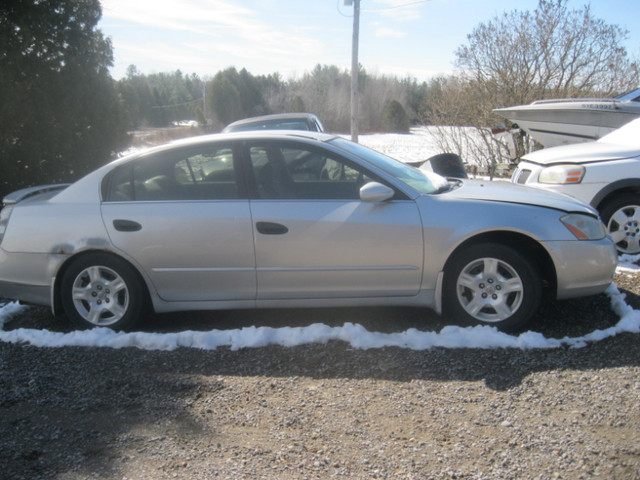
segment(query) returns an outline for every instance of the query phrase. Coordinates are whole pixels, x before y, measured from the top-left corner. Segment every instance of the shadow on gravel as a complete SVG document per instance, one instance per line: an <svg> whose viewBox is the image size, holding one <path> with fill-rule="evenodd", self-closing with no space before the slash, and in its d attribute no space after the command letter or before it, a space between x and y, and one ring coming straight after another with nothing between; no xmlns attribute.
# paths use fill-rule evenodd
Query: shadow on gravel
<svg viewBox="0 0 640 480"><path fill-rule="evenodd" d="M584 348L565 348L524 350L498 348L484 349L435 347L421 352L392 347L364 350L356 349L341 341L331 341L327 344L310 344L293 347L273 346L235 350L222 346L214 350L201 350L194 348L181 348L176 351L147 351L135 349L87 348L92 352L91 358L104 356L113 360L123 357L158 358L147 367L152 374L160 364L174 370L173 374L183 372L211 375L307 376L315 378L376 378L399 381L424 380L455 380L476 381L484 379L487 387L503 390L519 385L524 377L534 371L552 369L570 369L577 365L572 359L580 358L579 364L588 370L640 364L636 335L619 335L611 339L594 343ZM299 327L320 323L335 327L349 323L360 324L370 332L393 333L414 329L436 332L453 322L426 309L425 308L349 308L245 310L176 313L150 316L141 326L141 332L167 333L187 331L229 330L255 326L282 327ZM548 338L574 338L614 326L620 319L611 311L609 298L602 294L581 299L550 303L542 307L530 330L541 333ZM63 318L54 318L44 309L30 308L27 318L16 318L5 324L4 329L25 328L48 329L61 332L73 330ZM608 346L635 339L636 343L613 354L607 352ZM66 347L62 349L42 349L42 356L56 351L56 358L70 351L83 351L79 348ZM630 304L640 304L640 296L622 290ZM206 371L197 371L197 365L206 366ZM135 364L130 367L134 370L140 368Z"/></svg>
<svg viewBox="0 0 640 480"><path fill-rule="evenodd" d="M509 349L455 349L433 348L422 352L392 347L358 351L339 341L290 347L275 346L236 350L224 348L208 351L186 348L169 351L75 347L46 348L0 343L0 439L0 461L6 478L54 479L67 472L75 472L70 478L88 477L98 472L105 478L123 473L118 469L128 456L143 454L166 436L206 437L215 444L217 432L209 430L192 406L205 397L214 416L217 408L234 409L228 400L239 395L247 402L258 402L254 391L239 391L246 382L235 383L232 378L263 384L266 396L270 388L296 388L296 378L346 382L399 382L429 392L429 382L476 382L494 392L508 391L514 395L533 373L572 370L584 372L585 386L604 370L627 366L640 366L639 335L623 334L578 349L523 350ZM299 326L321 322L331 325L356 322L373 331L393 332L416 328L439 331L447 321L426 310L398 308L270 310L188 313L154 316L142 328L146 331L164 332L186 330L233 329L254 325ZM618 319L610 310L608 297L601 295L575 301L560 302L544 306L533 329L549 337L577 336L614 325ZM30 309L30 320L14 319L4 328L61 328L44 309Z"/></svg>
<svg viewBox="0 0 640 480"><path fill-rule="evenodd" d="M638 295L630 291L626 290L623 288L619 288L620 292L624 294L625 294L625 302L634 309L636 310L640 310L640 295Z"/></svg>
<svg viewBox="0 0 640 480"><path fill-rule="evenodd" d="M188 330L207 330L216 329L223 330L236 329L253 326L266 326L275 328L291 326L307 326L316 323L321 323L331 326L339 326L349 323L359 324L373 332L389 333L402 332L412 328L424 331L439 331L447 325L464 325L451 318L440 316L426 308L378 307L367 307L365 308L338 308L250 310L240 310L209 312L192 312L155 315L147 319L140 327L141 331L154 332L174 332ZM595 330L607 328L616 324L619 319L611 309L610 300L605 294L585 298L545 304L527 330L538 332L549 338L579 337Z"/></svg>

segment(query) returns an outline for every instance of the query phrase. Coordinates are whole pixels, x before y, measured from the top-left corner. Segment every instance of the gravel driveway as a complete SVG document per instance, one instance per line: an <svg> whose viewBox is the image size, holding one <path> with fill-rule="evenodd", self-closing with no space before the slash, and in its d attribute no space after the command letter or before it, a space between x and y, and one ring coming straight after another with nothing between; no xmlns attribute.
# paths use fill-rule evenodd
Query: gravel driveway
<svg viewBox="0 0 640 480"><path fill-rule="evenodd" d="M236 350L221 348L211 351L181 348L173 351L69 347L43 348L0 342L0 476L4 479L317 479L340 478L363 479L640 479L640 334L626 333L575 349L434 349L419 351L396 348L358 350L338 341L287 348L276 346ZM359 323L371 331L440 330L443 320L420 309L385 308L202 313L154 316L143 328L157 332L237 328L249 325L305 325L321 321L328 324ZM606 294L579 300L560 302L543 308L533 329L549 337L579 336L617 323ZM4 329L29 328L69 331L69 327L54 320L45 309L32 308L5 324ZM616 282L632 307L640 309L640 274L616 276Z"/></svg>

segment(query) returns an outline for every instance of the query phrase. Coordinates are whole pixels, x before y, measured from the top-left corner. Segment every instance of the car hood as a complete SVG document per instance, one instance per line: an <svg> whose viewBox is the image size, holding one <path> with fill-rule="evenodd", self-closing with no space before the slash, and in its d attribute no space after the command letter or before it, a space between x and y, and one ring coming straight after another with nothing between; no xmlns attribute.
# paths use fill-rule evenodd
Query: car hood
<svg viewBox="0 0 640 480"><path fill-rule="evenodd" d="M462 180L459 187L442 194L450 198L466 199L539 206L569 212L579 212L597 215L596 211L591 207L567 195L521 185L498 181L488 181Z"/></svg>
<svg viewBox="0 0 640 480"><path fill-rule="evenodd" d="M573 163L580 164L597 162L618 160L640 156L640 146L630 146L608 143L599 141L568 145L549 148L544 149L530 153L522 157L523 160L538 164L547 165L561 163Z"/></svg>

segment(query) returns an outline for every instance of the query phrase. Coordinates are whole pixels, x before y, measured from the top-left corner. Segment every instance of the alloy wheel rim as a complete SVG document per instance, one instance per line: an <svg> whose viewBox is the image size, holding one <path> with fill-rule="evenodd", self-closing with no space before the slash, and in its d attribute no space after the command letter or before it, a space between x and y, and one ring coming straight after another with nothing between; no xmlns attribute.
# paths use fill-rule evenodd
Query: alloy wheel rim
<svg viewBox="0 0 640 480"><path fill-rule="evenodd" d="M486 257L474 260L465 266L458 277L456 285L457 297L460 304L469 315L482 322L493 323L505 320L514 314L521 306L524 296L524 283L514 268L506 262L495 258Z"/></svg>
<svg viewBox="0 0 640 480"><path fill-rule="evenodd" d="M122 319L126 313L130 302L130 295L124 279L115 271L105 266L92 266L83 270L76 276L72 288L72 300L78 314L89 323L96 326L110 326Z"/></svg>

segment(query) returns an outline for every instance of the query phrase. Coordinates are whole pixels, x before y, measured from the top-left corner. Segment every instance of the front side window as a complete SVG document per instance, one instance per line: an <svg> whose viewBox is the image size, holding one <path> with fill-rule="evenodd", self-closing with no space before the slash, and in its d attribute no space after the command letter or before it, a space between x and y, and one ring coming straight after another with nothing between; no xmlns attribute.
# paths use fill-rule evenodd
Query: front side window
<svg viewBox="0 0 640 480"><path fill-rule="evenodd" d="M180 200L233 199L239 198L239 194L232 149L230 146L216 148L210 147L204 148L200 151L186 154L169 153L137 160L116 170L111 176L105 197L105 201L157 201Z"/></svg>
<svg viewBox="0 0 640 480"><path fill-rule="evenodd" d="M248 148L259 197L266 199L284 199L288 198L307 199L359 199L359 189L372 179L364 169L342 158L324 151L297 145L287 145L270 144L266 145L255 145Z"/></svg>

